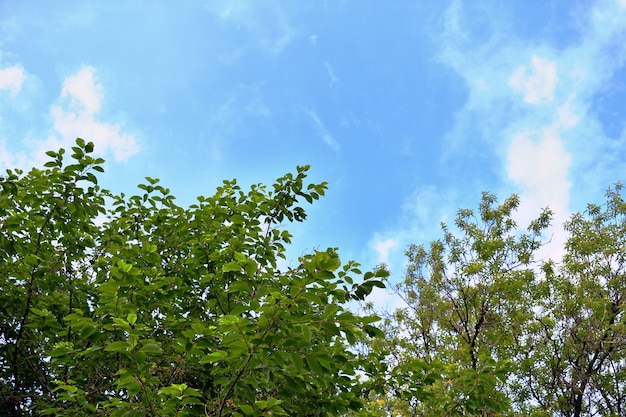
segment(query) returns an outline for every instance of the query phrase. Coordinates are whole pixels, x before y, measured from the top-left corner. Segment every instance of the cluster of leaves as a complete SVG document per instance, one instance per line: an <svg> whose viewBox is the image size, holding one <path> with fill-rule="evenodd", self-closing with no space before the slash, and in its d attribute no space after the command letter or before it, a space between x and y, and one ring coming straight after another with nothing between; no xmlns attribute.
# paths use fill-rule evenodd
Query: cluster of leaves
<svg viewBox="0 0 626 417"><path fill-rule="evenodd" d="M52 159L41 169L7 171L0 184L0 415L192 416L336 415L360 408L368 392L358 376L377 375L379 362L349 347L354 343L383 335L373 324L379 319L374 315L359 316L344 308L347 301L364 299L388 275L383 268L363 275L354 261L342 266L335 248L302 256L295 268L283 268L279 265L292 236L283 227L284 221L302 221L307 217L298 200L314 201L324 194L327 184L305 184L306 166L277 180L270 188L257 184L244 193L234 181L225 181L212 197L199 197L197 204L184 208L177 205L171 193L150 177L138 196L115 195L98 187L97 174L103 171L103 159L92 157L93 144L77 139L69 164L64 163L64 150L47 153Z"/></svg>
<svg viewBox="0 0 626 417"><path fill-rule="evenodd" d="M608 191L605 206L589 205L586 212L575 214L565 226L569 234L563 258L558 265L552 261L540 262L534 260L536 252L545 243L542 236L550 222L551 214L547 209L522 232L512 219L520 201L515 195L499 204L494 194L484 193L478 211L459 209L454 232L443 223L443 238L426 247L413 244L407 252L409 262L405 281L395 287L407 305L389 316L385 325L387 342L374 347L390 351L391 372L387 376L386 389L357 414L363 416L401 415L406 416L590 416L626 416L626 220L626 207L619 184Z"/></svg>

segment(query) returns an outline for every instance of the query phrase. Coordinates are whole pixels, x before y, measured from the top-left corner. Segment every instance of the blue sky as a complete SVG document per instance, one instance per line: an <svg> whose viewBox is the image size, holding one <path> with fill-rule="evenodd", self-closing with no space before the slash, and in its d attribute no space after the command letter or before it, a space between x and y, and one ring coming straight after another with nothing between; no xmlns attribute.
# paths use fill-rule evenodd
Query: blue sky
<svg viewBox="0 0 626 417"><path fill-rule="evenodd" d="M458 207L476 207L482 191L496 192L501 198L517 192L523 200L518 219L523 226L548 205L555 213L555 226L590 202L599 202L610 184L626 179L626 0L480 1L267 0L118 1L109 2L4 0L0 2L0 169L42 165L45 151L71 146L77 136L95 142L97 152L108 160L102 184L113 191L130 193L145 176L160 178L184 206L193 203L196 195L210 195L223 179L237 178L241 184L267 183L302 164L312 164L311 181L329 181L329 195L309 209L309 221L291 228L295 237L290 259L314 248L339 247L343 260L354 259L369 267L386 261L396 280L402 277L404 250L409 243L425 243L439 237L439 221L452 221ZM545 256L558 256L564 236L557 226ZM386 302L382 292L376 302Z"/></svg>

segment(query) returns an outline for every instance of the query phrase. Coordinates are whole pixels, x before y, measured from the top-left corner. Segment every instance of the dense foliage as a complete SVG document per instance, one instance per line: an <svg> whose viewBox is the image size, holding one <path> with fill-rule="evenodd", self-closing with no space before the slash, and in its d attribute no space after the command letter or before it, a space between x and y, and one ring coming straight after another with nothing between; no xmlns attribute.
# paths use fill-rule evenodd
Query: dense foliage
<svg viewBox="0 0 626 417"><path fill-rule="evenodd" d="M362 301L388 275L383 267L363 275L354 261L342 266L335 248L303 255L292 268L283 260L291 237L284 225L307 218L301 200L311 203L325 193L326 184L305 184L307 166L276 180L271 188L256 184L246 193L233 181L225 181L212 197L199 197L197 203L184 209L157 180L148 177L138 196L116 195L97 186L104 160L92 157L93 145L78 139L69 165L65 163L63 150L47 153L52 159L41 169L8 171L0 183L0 415L119 416L174 416L357 415L362 417L403 416L595 416L626 416L626 207L619 184L608 190L604 205L591 205L564 224L568 237L560 262L537 258L552 218L546 209L523 230L514 221L520 198L514 195L501 202L492 194L484 193L478 210L460 209L452 227L442 223L443 236L429 245L410 245L405 279L394 288L406 304L375 327L378 318L370 309L359 315L346 308L348 301Z"/></svg>
<svg viewBox="0 0 626 417"><path fill-rule="evenodd" d="M137 196L115 195L98 187L97 175L102 172L103 159L90 157L94 145L78 139L71 155L73 161L66 165L63 150L47 153L52 159L41 169L7 171L0 184L0 415L202 416L333 415L359 408L366 389L358 380L378 372L379 362L349 347L381 332L371 324L379 318L354 314L343 307L347 301L364 299L386 274L383 269L365 273L359 284L352 277L362 274L354 261L342 266L335 249L327 249L302 256L295 267L280 266L291 237L283 224L307 218L298 200L312 202L324 194L326 184L305 184L307 166L278 179L270 189L256 184L246 193L233 181L225 181L212 197L199 197L197 203L187 208L179 207L168 190L149 177Z"/></svg>
<svg viewBox="0 0 626 417"><path fill-rule="evenodd" d="M549 225L551 214L546 210L522 232L512 219L520 201L515 195L499 204L494 195L485 192L477 212L466 209L459 210L453 229L443 224L443 238L427 246L413 245L406 251L409 261L405 280L395 288L407 304L388 317L386 325L387 342L374 348L390 350L391 371L387 377L386 395L374 396L361 416L401 415L406 416L613 416L626 416L626 207L619 184L608 192L604 206L589 205L585 212L576 214L564 226L569 235L562 260L558 263L534 258L545 241L542 236Z"/></svg>

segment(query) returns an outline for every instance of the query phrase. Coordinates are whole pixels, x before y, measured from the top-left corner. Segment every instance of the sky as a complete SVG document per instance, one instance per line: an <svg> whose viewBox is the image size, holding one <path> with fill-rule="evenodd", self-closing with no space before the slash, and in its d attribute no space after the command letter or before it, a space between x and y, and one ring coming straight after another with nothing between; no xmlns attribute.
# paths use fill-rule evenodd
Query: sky
<svg viewBox="0 0 626 417"><path fill-rule="evenodd" d="M402 279L407 245L426 244L440 237L440 221L452 223L458 208L476 208L484 190L504 198L517 192L522 202L516 218L523 228L547 206L554 212L554 228L543 256L559 258L565 236L559 225L590 203L601 203L607 187L626 178L626 0L431 1L317 0L265 0L107 1L64 0L55 2L0 0L0 170L41 166L46 160L45 151L71 147L77 136L95 143L97 153L108 161L99 183L114 192L133 193L146 176L160 179L184 207L194 203L196 195L211 195L222 180L236 178L242 186L270 182L301 165L311 164L310 181L329 183L328 195L308 209L308 221L288 228L294 235L287 262L313 250L337 246L343 261L353 259L370 269L382 261L390 267L393 281ZM373 299L377 304L395 303L393 296L379 291Z"/></svg>

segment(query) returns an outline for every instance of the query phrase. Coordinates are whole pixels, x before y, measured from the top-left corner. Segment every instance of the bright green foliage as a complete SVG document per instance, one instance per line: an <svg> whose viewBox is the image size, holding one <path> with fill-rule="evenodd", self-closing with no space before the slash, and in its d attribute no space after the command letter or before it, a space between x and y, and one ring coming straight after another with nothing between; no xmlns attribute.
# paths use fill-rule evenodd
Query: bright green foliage
<svg viewBox="0 0 626 417"><path fill-rule="evenodd" d="M575 214L565 226L570 235L566 245L566 251L560 268L550 262L544 266L545 279L534 328L534 333L523 359L525 367L520 375L520 397L529 399L537 407L527 407L534 415L583 416L626 416L626 204L621 195L621 184L614 188L607 191L607 202L603 206L589 205L585 213Z"/></svg>
<svg viewBox="0 0 626 417"><path fill-rule="evenodd" d="M409 264L405 281L396 288L408 306L395 312L385 323L386 343L375 340L371 346L374 350L389 350L391 365L383 392L376 393L358 416L561 416L566 417L593 416L614 417L626 414L626 207L619 184L607 192L607 201L603 206L589 205L586 212L575 214L564 226L569 235L562 261L558 264L549 260L539 263L533 260L542 243L542 235L550 221L550 211L545 211L522 233L512 219L520 201L515 195L498 204L494 195L484 193L478 212L459 210L454 232L443 224L443 238L426 247L414 245L408 249Z"/></svg>
<svg viewBox="0 0 626 417"><path fill-rule="evenodd" d="M523 323L532 319L531 303L534 298L535 277L530 267L533 253L540 245L541 233L549 223L549 212L545 212L531 224L526 233L518 233L512 216L520 201L515 195L498 205L495 195L484 193L478 212L465 209L459 211L455 223L458 233L454 233L442 223L444 237L427 247L412 245L407 252L409 263L406 279L396 288L409 307L395 312L396 328L392 328L390 348L397 362L391 376L394 395L408 403L411 415L437 416L492 415L508 411L510 406L505 383L512 368L516 342L524 333Z"/></svg>
<svg viewBox="0 0 626 417"><path fill-rule="evenodd" d="M520 202L516 195L499 204L494 195L485 193L477 212L465 209L459 211L455 221L455 232L442 223L443 239L431 243L430 247L411 245L407 252L409 262L405 280L395 288L408 306L395 312L386 322L387 343L382 346L372 345L374 350L386 349L390 351L391 370L387 376L387 389L357 415L446 416L483 415L503 415L512 410L508 377L516 368L518 342L525 334L524 324L533 318L532 304L536 297L534 272L532 268L533 254L541 245L541 233L549 225L550 214L547 210L521 234L512 217Z"/></svg>
<svg viewBox="0 0 626 417"><path fill-rule="evenodd" d="M52 159L43 170L10 171L1 179L0 202L0 415L194 416L336 415L360 407L368 392L356 376L377 374L379 363L349 347L353 343L382 335L374 325L377 316L359 316L345 309L346 301L363 299L387 275L383 269L366 273L361 284L352 279L361 273L354 262L342 266L335 249L315 252L301 257L295 268L281 268L279 264L292 235L283 227L286 221L302 221L307 217L298 200L314 201L324 194L326 184L305 184L307 166L277 180L271 189L256 184L246 193L233 181L225 181L212 197L198 197L198 203L186 209L178 206L170 192L151 177L139 187L143 193L134 196L114 195L96 185L104 161L90 156L94 146L78 138L72 156L74 163L64 166L64 151L47 153Z"/></svg>

